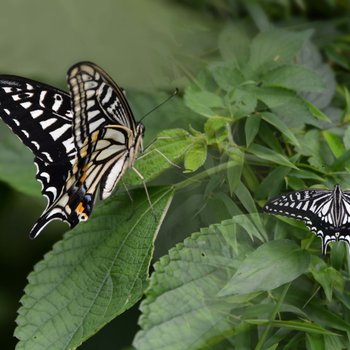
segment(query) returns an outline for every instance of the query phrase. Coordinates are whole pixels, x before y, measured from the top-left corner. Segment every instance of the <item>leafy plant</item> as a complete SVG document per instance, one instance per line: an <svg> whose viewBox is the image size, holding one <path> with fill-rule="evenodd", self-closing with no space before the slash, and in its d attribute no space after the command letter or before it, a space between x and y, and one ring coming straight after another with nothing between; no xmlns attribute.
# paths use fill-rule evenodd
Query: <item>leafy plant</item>
<svg viewBox="0 0 350 350"><path fill-rule="evenodd" d="M347 288L348 258L344 244L333 244L328 264L319 256L320 242L304 226L292 220L269 218L244 214L255 211L268 198L288 188L297 189L313 186L329 187L338 182L349 186L347 150L347 132L342 123L340 109L326 115L320 108L328 108L335 94L334 74L320 61L319 51L310 43L310 32L285 32L272 29L259 34L250 42L241 38L239 51L233 45L222 50L223 61L212 64L194 80L193 84L186 89L184 99L187 106L207 119L202 135L196 131L198 139L205 139L211 163L220 162L217 168L227 164L226 176L217 188L233 199L230 207L233 218L203 229L172 249L156 263L141 309L142 315L139 321L141 328L134 340L135 349L304 349L348 349L349 309L346 301L349 296ZM230 29L235 37L235 31L231 28L222 33L227 39ZM211 173L215 167L210 167L206 172ZM201 178L200 173L192 178Z"/></svg>
<svg viewBox="0 0 350 350"><path fill-rule="evenodd" d="M137 160L135 166L145 179L150 196L149 203L140 178L130 170L122 179L130 193L118 193L97 206L91 219L66 234L30 273L18 313L16 335L19 340L17 349L74 349L146 295L141 304L140 331L135 335L133 347L141 349L348 349L350 329L349 258L344 243L332 243L329 256L320 256L321 242L299 222L258 214L267 199L286 190L313 187L331 188L336 182L350 188L349 168L350 141L348 81L342 71L348 74L347 37L339 35L330 41L315 45L320 39L318 32L308 29L290 30L272 27L265 10L274 16L276 8L284 8L283 19L292 15L291 7L283 2L239 2L230 15L237 17L243 7L258 30L256 34L244 25L226 26L218 37L218 55L186 85L182 99L175 103L188 106L177 110L180 127L160 129L156 139ZM1 125L0 130L5 151L0 153L0 179L24 194L39 195L30 155ZM153 255L154 241L160 230L159 252L167 251L171 242L184 241L174 246L154 264L154 271L149 279L149 269ZM229 0L216 6L205 1L197 6L203 9L210 6L218 16L225 16ZM325 62L321 54L325 54L332 66ZM169 245L160 246L165 236Z"/></svg>

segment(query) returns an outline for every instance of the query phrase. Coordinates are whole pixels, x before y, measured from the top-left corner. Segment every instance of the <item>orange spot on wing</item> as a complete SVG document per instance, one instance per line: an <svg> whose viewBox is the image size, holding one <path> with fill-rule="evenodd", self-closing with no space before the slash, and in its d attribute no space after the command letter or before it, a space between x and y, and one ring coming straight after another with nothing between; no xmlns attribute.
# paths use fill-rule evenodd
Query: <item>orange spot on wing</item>
<svg viewBox="0 0 350 350"><path fill-rule="evenodd" d="M79 214L83 213L85 208L84 207L83 202L80 202L76 208L75 210L77 214Z"/></svg>
<svg viewBox="0 0 350 350"><path fill-rule="evenodd" d="M81 183L84 183L87 176L87 169L88 169L87 165L84 165L83 169L82 170L82 174L79 180Z"/></svg>

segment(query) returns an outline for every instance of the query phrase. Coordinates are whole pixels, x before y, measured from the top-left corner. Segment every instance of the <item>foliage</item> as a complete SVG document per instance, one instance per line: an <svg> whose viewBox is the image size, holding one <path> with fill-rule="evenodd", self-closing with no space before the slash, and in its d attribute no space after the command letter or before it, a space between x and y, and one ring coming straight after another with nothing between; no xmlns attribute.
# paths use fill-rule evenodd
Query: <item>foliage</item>
<svg viewBox="0 0 350 350"><path fill-rule="evenodd" d="M321 242L303 224L289 219L258 214L268 198L287 190L313 187L330 188L337 183L349 189L350 119L348 36L349 24L341 19L324 21L323 26L306 21L313 14L311 4L301 1L223 1L218 2L193 2L189 5L215 16L218 20L233 18L235 24L225 24L218 34L215 53L210 55L197 74L187 73L179 79L184 88L182 98L168 103L176 107L176 124L168 118L163 128L153 121L151 133L158 135L134 165L144 177L152 201L148 203L140 178L130 170L123 179L132 199L125 192L115 194L111 199L97 205L92 219L66 234L30 273L17 320L18 349L70 349L78 346L107 323L133 305L145 295L140 307L139 329L132 344L137 349L348 349L350 329L349 259L345 243L331 243L329 256L321 256ZM27 195L38 195L29 153L1 128L4 149L0 151L0 180ZM155 237L160 229L157 255L164 254L154 265L154 272L148 277ZM336 2L327 2L329 17L338 16ZM342 12L349 14L349 9L342 4ZM165 106L165 116L170 114L169 107ZM328 38L321 34L328 31ZM169 207L174 192L173 204ZM244 15L246 20L238 21Z"/></svg>
<svg viewBox="0 0 350 350"><path fill-rule="evenodd" d="M241 36L239 52L234 45L221 49L223 60L210 64L205 71L201 72L185 92L184 101L190 109L206 118L203 135L208 147L208 157L215 152L221 168L225 161L229 170L219 188L232 196L234 204L233 218L203 229L172 249L157 263L141 307L142 315L139 322L142 330L135 336L134 345L137 349L220 349L230 347L237 349L329 348L348 349L349 309L344 299L349 297L347 289L348 258L344 245L334 243L330 258L319 258L320 242L301 225L291 220L251 216L246 216L245 212L254 212L266 199L290 188L297 189L314 186L329 187L338 182L349 186L347 147L347 127L341 109L334 109L327 116L322 110L328 109L335 94L334 73L321 62L318 50L310 42L310 31L291 32L272 29L258 34L250 41L247 36ZM227 41L230 32L236 38L235 28L230 27L222 33ZM339 97L346 108L344 86Z"/></svg>

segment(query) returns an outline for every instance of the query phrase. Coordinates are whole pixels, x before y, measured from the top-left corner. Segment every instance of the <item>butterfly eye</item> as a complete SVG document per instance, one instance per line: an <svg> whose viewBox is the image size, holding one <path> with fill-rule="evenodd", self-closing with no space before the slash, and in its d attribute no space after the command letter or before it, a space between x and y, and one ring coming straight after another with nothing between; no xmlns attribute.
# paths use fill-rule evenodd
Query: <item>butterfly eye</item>
<svg viewBox="0 0 350 350"><path fill-rule="evenodd" d="M85 213L81 213L78 218L80 222L83 222L88 220L88 215Z"/></svg>

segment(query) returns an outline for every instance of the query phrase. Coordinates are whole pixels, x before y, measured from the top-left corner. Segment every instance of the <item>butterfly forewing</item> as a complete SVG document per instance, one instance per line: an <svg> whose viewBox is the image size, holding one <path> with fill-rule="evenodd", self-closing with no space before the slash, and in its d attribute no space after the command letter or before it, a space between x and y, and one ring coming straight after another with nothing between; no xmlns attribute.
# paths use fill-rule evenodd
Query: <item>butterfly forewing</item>
<svg viewBox="0 0 350 350"><path fill-rule="evenodd" d="M72 67L68 73L68 81L71 93L74 116L73 125L74 139L79 150L78 155L88 166L88 171L85 182L89 192L95 192L98 184L100 184L100 196L103 200L111 194L117 183L128 167L132 166L142 145L142 140L144 129L142 123L136 123L130 107L122 90L101 68L90 62L83 62ZM95 135L97 130L101 131Z"/></svg>
<svg viewBox="0 0 350 350"><path fill-rule="evenodd" d="M101 68L92 63L87 62L80 63L72 67L68 72L68 82L72 98L74 116L73 125L74 138L78 148L82 147L86 139L95 131L106 125L110 124L123 126L130 130L135 131L136 125L132 112L123 92Z"/></svg>
<svg viewBox="0 0 350 350"><path fill-rule="evenodd" d="M322 249L325 254L328 243L339 240L343 240L349 242L350 226L350 193L342 191L339 185L336 185L333 191L321 190L304 190L291 192L280 196L267 202L264 208L266 212L287 216L304 221L308 228L314 233L322 239Z"/></svg>
<svg viewBox="0 0 350 350"><path fill-rule="evenodd" d="M42 193L48 198L48 206L55 200L60 193L63 187L76 152L74 145L71 125L72 121L72 114L70 108L70 98L68 94L53 87L35 81L14 76L6 76L2 75L0 78L0 116L10 127L13 131L34 154L34 161L37 167L37 178L42 184Z"/></svg>

